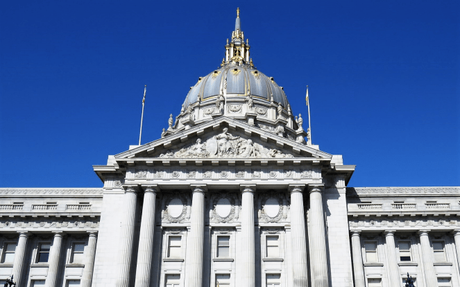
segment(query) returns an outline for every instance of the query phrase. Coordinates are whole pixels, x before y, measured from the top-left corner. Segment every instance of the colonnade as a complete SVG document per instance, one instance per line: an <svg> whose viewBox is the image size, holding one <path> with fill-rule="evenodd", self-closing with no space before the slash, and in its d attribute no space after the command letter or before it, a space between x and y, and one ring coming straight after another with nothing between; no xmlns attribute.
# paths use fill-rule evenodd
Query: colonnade
<svg viewBox="0 0 460 287"><path fill-rule="evenodd" d="M53 287L57 285L57 281L59 274L59 263L61 256L62 243L65 236L65 233L61 231L55 231L52 242L48 260L48 270L45 282L45 286L49 287ZM27 245L30 240L31 233L27 231L20 231L14 257L12 274L13 274L16 286L26 286L28 281L24 282L22 280L25 272L26 258ZM81 279L81 287L90 287L91 285L93 272L94 260L96 249L96 231L90 231L85 256L85 265Z"/></svg>
<svg viewBox="0 0 460 287"><path fill-rule="evenodd" d="M186 287L203 287L204 218L205 214L205 194L207 190L205 185L191 185L192 196L191 217L191 223L188 235L185 266L185 281ZM312 270L312 287L329 287L329 280L326 244L325 222L322 194L323 185L308 185L310 203L309 218L310 225L309 229L315 236L310 237L310 247L311 253L309 257ZM291 201L291 227L292 239L290 243L292 247L292 273L294 286L308 287L308 277L309 271L307 267L308 256L307 247L307 230L305 221L304 198L305 184L289 186ZM149 287L153 250L155 215L155 202L156 194L159 190L156 185L143 186L144 194L136 270L135 287ZM256 287L256 262L254 209L255 205L254 200L256 189L256 185L241 185L242 200L241 205L241 231L242 245L241 272L238 276L247 287ZM129 287L129 279L131 262L133 257L129 250L133 250L134 230L134 219L135 215L137 186L126 186L124 198L125 206L124 222L122 226L122 251L119 256L119 265L116 283L116 287Z"/></svg>
<svg viewBox="0 0 460 287"><path fill-rule="evenodd" d="M438 286L436 270L435 269L433 259L433 251L431 247L429 233L432 231L428 229L418 230L420 245L422 266L423 266L422 275L423 279L418 279L419 281L424 279L425 286ZM385 249L387 256L386 264L388 269L389 278L389 286L400 286L402 281L400 276L401 274L398 264L398 257L394 235L395 235L396 230L384 230L386 248ZM353 268L355 283L355 287L366 287L365 279L363 259L360 230L352 231L351 239L353 259ZM460 268L460 230L453 230L457 262L453 263L459 265L454 269Z"/></svg>

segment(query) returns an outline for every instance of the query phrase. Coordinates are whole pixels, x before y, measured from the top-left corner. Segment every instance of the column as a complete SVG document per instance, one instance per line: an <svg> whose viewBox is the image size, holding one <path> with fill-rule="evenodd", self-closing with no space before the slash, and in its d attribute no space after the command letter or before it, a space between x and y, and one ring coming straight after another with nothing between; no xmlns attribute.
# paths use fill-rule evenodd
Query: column
<svg viewBox="0 0 460 287"><path fill-rule="evenodd" d="M352 251L353 267L354 275L355 287L365 287L365 281L363 264L361 243L360 234L361 231L353 231L352 236Z"/></svg>
<svg viewBox="0 0 460 287"><path fill-rule="evenodd" d="M115 272L115 276L117 276L116 287L129 287L130 268L132 259L133 241L134 234L135 228L135 214L137 199L137 186L126 186L123 200L124 204L123 217L122 225L120 234L118 256L118 269L116 274Z"/></svg>
<svg viewBox="0 0 460 287"><path fill-rule="evenodd" d="M402 285L401 281L402 282L398 265L398 258L397 258L395 242L394 237L394 230L387 230L389 231L385 231L386 245L387 258L388 268L390 283L391 286L398 286Z"/></svg>
<svg viewBox="0 0 460 287"><path fill-rule="evenodd" d="M457 262L459 270L460 268L460 229L458 229L453 231L454 237L455 247L457 255Z"/></svg>
<svg viewBox="0 0 460 287"><path fill-rule="evenodd" d="M307 251L306 238L305 212L304 209L303 190L306 185L301 185L299 186L290 186L291 198L291 207L290 211L291 223L291 237L292 259L293 281L293 286L308 287Z"/></svg>
<svg viewBox="0 0 460 287"><path fill-rule="evenodd" d="M244 186L241 186L242 192L242 200L241 223L241 253L242 257L241 260L242 268L241 281L244 287L255 287L255 242L254 219L254 197L255 185L248 185Z"/></svg>
<svg viewBox="0 0 460 287"><path fill-rule="evenodd" d="M85 266L83 272L81 286L84 287L91 287L92 279L96 249L96 236L97 232L95 231L88 231L89 235L88 242L85 259Z"/></svg>
<svg viewBox="0 0 460 287"><path fill-rule="evenodd" d="M59 261L63 235L62 232L55 232L53 241L49 257L49 264L48 273L46 278L45 285L47 287L55 287L57 278L58 277Z"/></svg>
<svg viewBox="0 0 460 287"><path fill-rule="evenodd" d="M138 255L136 273L135 287L150 287L150 279L152 263L154 239L155 221L155 207L157 187L156 185L154 186L149 186L145 187L144 198L142 213L140 232Z"/></svg>
<svg viewBox="0 0 460 287"><path fill-rule="evenodd" d="M433 253L431 248L430 241L428 233L431 230L420 230L419 233L420 237L420 241L422 253L422 257L423 267L424 269L422 273L425 275L426 284L424 285L429 286L437 286L437 278L433 263Z"/></svg>
<svg viewBox="0 0 460 287"><path fill-rule="evenodd" d="M186 274L185 281L187 287L199 287L203 286L203 282L202 278L203 272L203 263L204 241L204 208L205 204L204 199L204 195L206 186L200 185L202 186L192 186L193 193L192 197L191 218L191 228L187 238L186 263Z"/></svg>
<svg viewBox="0 0 460 287"><path fill-rule="evenodd" d="M27 285L25 284L20 284L23 282L21 282L23 271L24 259L26 250L28 235L29 237L28 232L21 232L23 231L19 232L19 237L17 247L16 246L14 261L13 266L13 270L12 274L14 275L14 281L16 282L16 286Z"/></svg>
<svg viewBox="0 0 460 287"><path fill-rule="evenodd" d="M310 207L309 216L310 234L313 236L309 236L310 248L310 264L312 271L312 283L313 287L328 287L329 285L326 242L325 225L322 196L321 191L323 185L316 185L312 186L309 186L310 192Z"/></svg>

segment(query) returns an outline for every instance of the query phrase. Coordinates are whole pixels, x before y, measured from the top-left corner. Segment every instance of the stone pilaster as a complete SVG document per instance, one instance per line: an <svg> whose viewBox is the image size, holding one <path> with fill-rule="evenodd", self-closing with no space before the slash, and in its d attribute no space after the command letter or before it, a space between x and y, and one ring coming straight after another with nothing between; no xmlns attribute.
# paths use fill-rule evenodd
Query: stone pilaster
<svg viewBox="0 0 460 287"><path fill-rule="evenodd" d="M436 273L434 268L433 259L433 253L431 248L430 241L428 233L431 230L422 230L420 231L419 231L422 254L423 267L424 269L422 273L425 275L425 281L426 279L425 285L428 286L437 286L437 280Z"/></svg>
<svg viewBox="0 0 460 287"><path fill-rule="evenodd" d="M155 222L155 210L156 194L158 189L157 186L149 186L145 188L142 215L141 222L139 243L137 264L135 286L138 287L150 287L150 280L152 263L154 238Z"/></svg>
<svg viewBox="0 0 460 287"><path fill-rule="evenodd" d="M291 216L291 240L292 260L293 286L306 287L308 286L307 254L305 215L304 207L303 190L306 185L301 185L297 186L290 186L291 198L291 204L290 208Z"/></svg>
<svg viewBox="0 0 460 287"><path fill-rule="evenodd" d="M363 264L362 254L361 250L362 250L361 244L360 233L362 231L353 231L352 234L352 248L354 279L355 287L365 287L364 269Z"/></svg>
<svg viewBox="0 0 460 287"><path fill-rule="evenodd" d="M129 287L130 278L130 270L132 259L133 242L135 227L135 213L137 201L137 186L125 186L125 193L123 198L124 204L122 228L121 229L119 244L118 267L117 273L114 274L117 276L116 283L116 287Z"/></svg>
<svg viewBox="0 0 460 287"><path fill-rule="evenodd" d="M315 185L313 186L309 186L310 198L309 225L312 236L309 236L310 248L310 264L312 271L312 287L329 287L327 256L325 225L322 196L322 185Z"/></svg>
<svg viewBox="0 0 460 287"><path fill-rule="evenodd" d="M187 287L199 287L203 286L203 264L204 242L204 212L205 202L204 198L205 196L206 186L203 185L199 186L192 186L193 195L192 196L191 219L191 228L187 239L186 262L186 272L185 283Z"/></svg>
<svg viewBox="0 0 460 287"><path fill-rule="evenodd" d="M401 285L401 278L399 269L398 264L398 260L396 252L396 248L394 236L395 231L393 230L388 230L386 231L385 232L386 246L387 258L387 263L390 281L390 285L393 286L397 286Z"/></svg>
<svg viewBox="0 0 460 287"><path fill-rule="evenodd" d="M95 231L90 231L89 234L88 242L85 259L85 266L83 272L81 283L81 287L91 287L94 264L96 250L97 232Z"/></svg>
<svg viewBox="0 0 460 287"><path fill-rule="evenodd" d="M241 251L242 259L241 257L242 270L240 282L245 285L242 287L255 287L255 241L254 218L254 199L255 185L248 185L244 186L241 186L242 194L241 228L242 237L241 246Z"/></svg>
<svg viewBox="0 0 460 287"><path fill-rule="evenodd" d="M46 278L45 285L47 287L55 287L58 275L59 263L60 254L61 250L62 242L63 235L62 232L55 232L53 241L52 246L50 252L49 259L48 263L49 263L48 273Z"/></svg>
<svg viewBox="0 0 460 287"><path fill-rule="evenodd" d="M25 284L21 284L23 271L24 261L26 251L28 236L29 236L28 232L19 232L19 237L17 247L16 246L14 261L13 266L13 270L12 274L14 275L14 281L16 282L16 286L27 285Z"/></svg>
<svg viewBox="0 0 460 287"><path fill-rule="evenodd" d="M453 231L455 246L457 257L457 261L459 271L460 269L460 229L458 229Z"/></svg>

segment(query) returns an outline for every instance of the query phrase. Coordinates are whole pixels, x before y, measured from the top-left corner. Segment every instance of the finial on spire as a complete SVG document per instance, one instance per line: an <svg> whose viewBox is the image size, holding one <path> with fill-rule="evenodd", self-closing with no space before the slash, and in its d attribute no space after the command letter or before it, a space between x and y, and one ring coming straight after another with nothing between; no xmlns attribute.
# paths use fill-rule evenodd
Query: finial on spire
<svg viewBox="0 0 460 287"><path fill-rule="evenodd" d="M239 15L240 11L238 6L237 11L237 18L239 18Z"/></svg>
<svg viewBox="0 0 460 287"><path fill-rule="evenodd" d="M235 31L241 31L240 23L239 12L239 8L237 8L237 17L235 23Z"/></svg>

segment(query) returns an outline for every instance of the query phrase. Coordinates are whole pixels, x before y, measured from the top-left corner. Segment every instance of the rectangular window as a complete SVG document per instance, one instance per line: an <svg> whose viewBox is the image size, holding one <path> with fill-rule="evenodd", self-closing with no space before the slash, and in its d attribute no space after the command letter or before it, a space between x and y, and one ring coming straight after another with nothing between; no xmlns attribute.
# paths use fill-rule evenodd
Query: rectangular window
<svg viewBox="0 0 460 287"><path fill-rule="evenodd" d="M40 287L45 286L45 280L35 280L31 281L31 287Z"/></svg>
<svg viewBox="0 0 460 287"><path fill-rule="evenodd" d="M217 239L217 257L227 257L227 259L230 255L229 248L230 250L230 236L218 236Z"/></svg>
<svg viewBox="0 0 460 287"><path fill-rule="evenodd" d="M451 284L451 278L437 278L438 284L439 287L449 287L453 286Z"/></svg>
<svg viewBox="0 0 460 287"><path fill-rule="evenodd" d="M15 251L17 244L15 243L7 243L4 245L3 254L2 263L14 263Z"/></svg>
<svg viewBox="0 0 460 287"><path fill-rule="evenodd" d="M279 258L279 236L277 235L267 235L266 238L266 257Z"/></svg>
<svg viewBox="0 0 460 287"><path fill-rule="evenodd" d="M443 241L433 241L432 243L434 255L434 258L435 262L444 262L446 261L445 250L445 245Z"/></svg>
<svg viewBox="0 0 460 287"><path fill-rule="evenodd" d="M168 252L167 257L170 258L181 258L181 236L169 236L168 239Z"/></svg>
<svg viewBox="0 0 460 287"><path fill-rule="evenodd" d="M66 285L66 287L80 287L80 280L67 280Z"/></svg>
<svg viewBox="0 0 460 287"><path fill-rule="evenodd" d="M366 258L366 262L378 262L377 251L377 242L373 241L369 241L371 242L366 242L364 243Z"/></svg>
<svg viewBox="0 0 460 287"><path fill-rule="evenodd" d="M221 287L230 286L230 274L216 274L216 279L215 286Z"/></svg>
<svg viewBox="0 0 460 287"><path fill-rule="evenodd" d="M368 281L368 287L379 287L383 286L381 284L381 278L369 278Z"/></svg>
<svg viewBox="0 0 460 287"><path fill-rule="evenodd" d="M410 241L399 241L398 243L399 251L400 261L411 261L411 246Z"/></svg>
<svg viewBox="0 0 460 287"><path fill-rule="evenodd" d="M280 274L266 274L266 285L267 287L271 287L280 286L281 285Z"/></svg>
<svg viewBox="0 0 460 287"><path fill-rule="evenodd" d="M74 243L72 246L72 251L70 261L70 263L80 263L80 264L84 263L84 250L85 244L83 243Z"/></svg>
<svg viewBox="0 0 460 287"><path fill-rule="evenodd" d="M37 257L36 261L37 263L41 263L48 262L50 250L51 246L50 243L40 243L39 245Z"/></svg>
<svg viewBox="0 0 460 287"><path fill-rule="evenodd" d="M180 283L180 275L178 274L167 274L165 277L165 287L178 287Z"/></svg>

